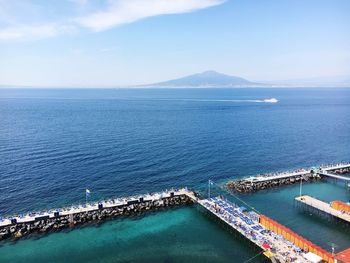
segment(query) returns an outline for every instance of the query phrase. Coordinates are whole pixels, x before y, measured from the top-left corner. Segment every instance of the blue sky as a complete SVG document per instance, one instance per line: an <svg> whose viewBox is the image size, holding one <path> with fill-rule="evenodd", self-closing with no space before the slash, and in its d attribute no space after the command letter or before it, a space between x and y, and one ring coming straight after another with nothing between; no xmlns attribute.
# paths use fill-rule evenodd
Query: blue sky
<svg viewBox="0 0 350 263"><path fill-rule="evenodd" d="M60 0L0 0L0 84L42 86L113 86L151 83L178 77L207 70L215 70L257 81L296 79L316 77L350 76L350 1L346 0L169 0Z"/></svg>

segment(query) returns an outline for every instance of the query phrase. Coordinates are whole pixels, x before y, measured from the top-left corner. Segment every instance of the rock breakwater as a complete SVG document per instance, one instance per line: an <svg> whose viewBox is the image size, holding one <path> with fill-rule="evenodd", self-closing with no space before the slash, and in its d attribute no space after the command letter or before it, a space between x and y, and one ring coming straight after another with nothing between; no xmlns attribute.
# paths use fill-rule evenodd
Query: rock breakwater
<svg viewBox="0 0 350 263"><path fill-rule="evenodd" d="M350 172L350 167L345 167L337 169L331 171L332 174L336 174L340 175L345 174L349 174Z"/></svg>
<svg viewBox="0 0 350 263"><path fill-rule="evenodd" d="M148 211L154 211L166 208L192 204L193 200L190 195L196 196L196 193L188 191L189 195L183 192L176 193L171 192L167 195L160 195L155 198L149 198L141 197L137 199L124 200L125 202L114 206L106 207L106 203L98 203L97 209L86 211L72 210L72 213L65 213L56 211L51 214L36 217L32 220L28 220L28 222L20 222L20 220L16 218L9 218L11 223L5 224L0 225L0 240L8 239L12 239L16 240L25 236L32 234L46 233L58 231L67 228L90 223L98 223L108 219L127 216L138 215Z"/></svg>
<svg viewBox="0 0 350 263"><path fill-rule="evenodd" d="M274 178L264 180L264 179L259 180L249 179L244 179L235 181L231 181L226 184L227 189L235 191L244 193L253 192L266 189L277 187L285 185L290 185L298 183L302 180L305 182L319 180L322 178L317 174L308 173L308 174L299 175L288 177L282 178L278 178L272 179Z"/></svg>
<svg viewBox="0 0 350 263"><path fill-rule="evenodd" d="M253 192L266 189L277 187L285 185L290 185L298 183L302 180L304 182L316 181L323 178L322 173L323 171L328 172L335 174L343 174L350 173L350 163L338 163L340 164L323 165L319 167L315 167L307 169L299 169L294 171L288 172L274 173L255 176L242 179L234 181L230 181L226 183L226 187L228 190L240 192L244 193Z"/></svg>

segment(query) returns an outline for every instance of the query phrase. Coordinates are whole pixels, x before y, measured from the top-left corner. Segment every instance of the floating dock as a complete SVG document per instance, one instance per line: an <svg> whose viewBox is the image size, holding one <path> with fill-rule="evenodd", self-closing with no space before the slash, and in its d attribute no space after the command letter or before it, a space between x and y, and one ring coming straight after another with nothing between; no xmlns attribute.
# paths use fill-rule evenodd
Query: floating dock
<svg viewBox="0 0 350 263"><path fill-rule="evenodd" d="M269 174L254 176L249 177L234 181L231 181L226 184L226 188L239 192L252 192L270 188L279 186L284 185L291 185L297 183L301 181L306 181L319 180L325 177L341 180L346 182L350 182L350 177L342 176L338 174L349 173L350 171L350 163L340 163L342 164L328 165L323 165L323 166L304 169L304 168L289 172L284 172Z"/></svg>
<svg viewBox="0 0 350 263"><path fill-rule="evenodd" d="M306 195L301 196L295 198L295 199L299 205L303 205L303 207L315 209L320 212L324 213L325 215L329 215L336 218L340 219L348 223L350 223L350 210L347 210L344 208L338 208L339 206L337 207L331 203L330 204L319 200L310 196ZM338 202L340 201L336 201L334 202ZM350 209L350 205L349 208Z"/></svg>

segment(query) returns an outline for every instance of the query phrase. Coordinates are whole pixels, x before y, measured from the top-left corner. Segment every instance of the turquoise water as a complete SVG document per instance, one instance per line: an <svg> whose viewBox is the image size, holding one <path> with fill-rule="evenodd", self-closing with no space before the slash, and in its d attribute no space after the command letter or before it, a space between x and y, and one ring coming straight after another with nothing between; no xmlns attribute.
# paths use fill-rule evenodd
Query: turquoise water
<svg viewBox="0 0 350 263"><path fill-rule="evenodd" d="M350 247L350 226L343 223L333 221L318 215L312 212L303 212L295 206L293 199L299 195L299 185L295 185L268 191L259 192L253 195L245 196L243 199L252 204L262 213L276 220L318 245L330 251L333 243L337 248L337 252ZM330 180L325 182L304 184L301 193L310 195L327 202L335 200L348 200L350 195L343 183L335 183Z"/></svg>
<svg viewBox="0 0 350 263"><path fill-rule="evenodd" d="M251 254L260 252L238 238L235 238L194 207L189 208L181 208L164 212L155 213L139 218L109 221L97 227L86 227L65 233L55 233L36 240L32 239L19 241L15 244L6 244L0 249L2 262L99 262L103 263L122 262L231 262L235 259L246 260L250 258Z"/></svg>
<svg viewBox="0 0 350 263"><path fill-rule="evenodd" d="M350 89L275 89L136 90L65 90L1 89L0 98L0 216L36 209L49 208L85 201L85 188L92 190L91 199L157 191L173 187L190 186L205 195L208 178L222 185L227 180L255 174L311 166L323 163L342 161L350 161ZM97 227L91 226L40 237L33 237L13 243L5 242L0 243L0 262L243 262L258 253L253 247L228 231L194 207L190 207L150 214L139 218L132 218L110 221ZM303 213L294 206L293 199L299 192L299 186L295 185L246 195L239 196L260 211L328 250L335 244L337 252L350 246L350 227L331 222L309 213ZM348 202L350 195L342 183L327 182L303 185L303 192L327 201L338 199ZM274 97L281 101L275 104L251 102ZM212 191L217 194L224 193L216 187Z"/></svg>
<svg viewBox="0 0 350 263"><path fill-rule="evenodd" d="M215 219L194 205L194 206L173 209L147 214L142 216L108 221L100 225L89 226L57 233L29 238L15 242L3 242L0 248L0 256L1 262L99 262L103 263L116 262L243 262L258 254L259 250L236 234L232 233ZM308 212L302 212L294 206L293 199L299 192L299 186L289 186L278 189L240 196L257 210L277 220L308 239L330 251L332 245L336 245L336 250L340 251L349 247L350 243L350 227L343 224L328 220ZM337 199L343 200L349 197L342 184L331 182L304 184L302 192L321 198L326 201ZM261 255L249 262L266 262ZM224 194L221 189L213 187L213 194ZM237 199L227 194L227 198L240 203Z"/></svg>

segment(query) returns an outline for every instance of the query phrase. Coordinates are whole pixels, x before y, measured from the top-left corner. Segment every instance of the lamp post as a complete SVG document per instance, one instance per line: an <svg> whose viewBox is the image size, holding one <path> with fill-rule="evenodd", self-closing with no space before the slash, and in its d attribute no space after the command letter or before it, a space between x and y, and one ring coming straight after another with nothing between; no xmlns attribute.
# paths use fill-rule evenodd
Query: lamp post
<svg viewBox="0 0 350 263"><path fill-rule="evenodd" d="M91 191L90 190L86 188L85 193L86 201L86 205L87 205L87 201L89 194L90 196Z"/></svg>
<svg viewBox="0 0 350 263"><path fill-rule="evenodd" d="M209 178L208 183L208 198L210 198L210 191L211 181Z"/></svg>

